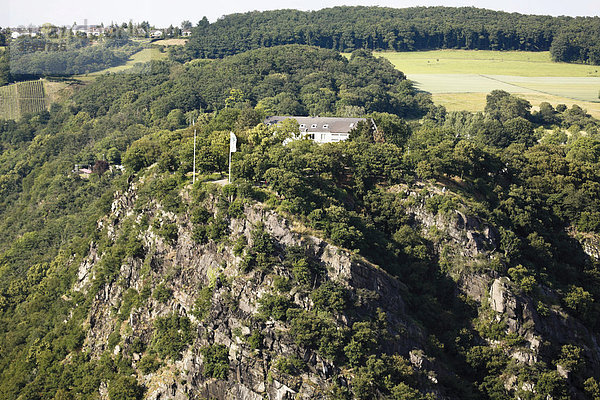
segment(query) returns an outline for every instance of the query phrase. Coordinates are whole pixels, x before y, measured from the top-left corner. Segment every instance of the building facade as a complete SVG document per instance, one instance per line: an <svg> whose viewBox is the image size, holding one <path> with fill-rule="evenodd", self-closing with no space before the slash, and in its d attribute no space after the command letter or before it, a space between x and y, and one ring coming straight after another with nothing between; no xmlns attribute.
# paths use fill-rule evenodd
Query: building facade
<svg viewBox="0 0 600 400"><path fill-rule="evenodd" d="M350 131L355 128L360 121L368 122L366 118L351 118L329 117L310 117L288 116L272 116L265 119L265 124L270 125L276 125L287 119L294 119L299 123L300 133L301 137L312 140L318 143L332 143L347 140L349 136Z"/></svg>

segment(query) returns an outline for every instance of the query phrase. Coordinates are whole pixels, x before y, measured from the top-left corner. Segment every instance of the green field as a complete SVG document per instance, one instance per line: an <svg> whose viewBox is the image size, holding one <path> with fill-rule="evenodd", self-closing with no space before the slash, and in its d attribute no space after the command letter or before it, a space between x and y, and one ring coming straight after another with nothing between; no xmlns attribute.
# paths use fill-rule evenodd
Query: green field
<svg viewBox="0 0 600 400"><path fill-rule="evenodd" d="M173 38L171 39L163 39L157 40L153 42L154 45L163 46L182 46L186 44L188 40L189 39L183 38Z"/></svg>
<svg viewBox="0 0 600 400"><path fill-rule="evenodd" d="M471 50L438 50L434 51L414 52L375 52L374 55L383 57L389 60L400 70L407 74L473 74L496 75L508 75L534 77L600 77L600 66L565 63L556 63L551 60L549 52L497 51Z"/></svg>
<svg viewBox="0 0 600 400"><path fill-rule="evenodd" d="M484 111L487 93L435 93L431 95L435 104L443 105L449 111L459 111L464 110L473 112ZM600 119L600 102L595 102L575 101L571 99L562 97L538 93L514 93L515 95L528 101L533 105L533 109L537 109L540 103L547 102L551 104L555 107L559 104L564 104L570 107L575 103L584 109L595 118Z"/></svg>
<svg viewBox="0 0 600 400"><path fill-rule="evenodd" d="M154 60L163 60L167 58L167 54L162 52L157 48L145 48L132 55L127 62L123 65L109 68L91 73L88 74L75 76L75 78L85 81L93 80L98 76L107 73L117 73L126 71L134 66L135 64L148 62Z"/></svg>
<svg viewBox="0 0 600 400"><path fill-rule="evenodd" d="M422 52L382 52L374 54L388 59L410 79L414 81L418 89L432 93L435 102L444 106L449 110L457 110L482 111L485 105L486 94L497 89L505 90L526 99L536 106L544 100L554 105L562 103L569 105L576 103L587 109L593 116L600 117L600 105L598 95L600 88L600 66L551 62L549 52L494 51L466 50L438 50Z"/></svg>
<svg viewBox="0 0 600 400"><path fill-rule="evenodd" d="M11 119L18 120L23 114L42 111L48 107L48 103L45 92L43 80L32 81L20 82L13 84L0 87L0 119Z"/></svg>
<svg viewBox="0 0 600 400"><path fill-rule="evenodd" d="M598 92L600 88L600 77L530 77L499 75L467 74L407 74L408 78L414 81L418 89L432 93L488 93L496 89L504 90L510 93L537 93L569 98L573 100L593 102L598 100Z"/></svg>

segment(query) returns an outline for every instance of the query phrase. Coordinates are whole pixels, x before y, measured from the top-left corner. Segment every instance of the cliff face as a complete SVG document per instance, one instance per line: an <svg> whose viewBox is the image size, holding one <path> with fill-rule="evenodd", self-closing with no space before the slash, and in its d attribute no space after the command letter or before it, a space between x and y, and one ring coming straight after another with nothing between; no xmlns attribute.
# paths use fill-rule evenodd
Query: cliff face
<svg viewBox="0 0 600 400"><path fill-rule="evenodd" d="M561 306L561 297L557 290L542 285L525 291L509 277L497 271L506 268L480 268L496 262L500 248L500 235L497 229L477 217L466 215L462 204L463 211L454 210L444 213L433 213L427 210L423 201L415 206L413 201L408 211L415 222L414 227L431 240L439 256L446 259L452 265L448 269L455 281L457 291L476 301L480 307L478 317L479 323L500 322L504 334L520 339L517 346L508 346L496 340L487 340L488 346L499 348L520 367L535 367L536 363L556 364L557 373L571 383L577 379L571 370L551 355L563 346L575 345L583 349L583 362L589 369L588 373L600 374L600 350L598 333L591 331L580 321L567 313ZM570 233L580 244L581 251L594 260L598 259L598 238L592 235ZM535 393L534 382L524 383L522 387L516 387L516 374L506 373L505 388L514 391L520 389L526 392ZM586 397L571 385L569 397L576 398ZM548 308L539 308L540 300L553 305ZM485 315L490 310L491 314Z"/></svg>
<svg viewBox="0 0 600 400"><path fill-rule="evenodd" d="M372 338L381 353L399 356L406 360L413 386L437 398L452 398L445 386L453 376L443 361L427 355L428 333L410 316L419 315L419 310L407 309L408 288L382 268L310 234L304 227L258 204L245 204L237 216L226 218L225 239L196 240L193 212L171 213L155 200L140 208L137 184L133 183L125 193L116 193L110 214L97 223L103 239L92 245L87 257L80 266L75 290L94 296L86 323L87 334L84 346L96 358L109 351L114 357L130 357L138 382L146 387L145 399L217 398L222 399L302 399L325 398L333 387L348 387L366 359L359 359L350 370L336 362L340 355L351 359L349 347L353 343L362 348L370 346L359 339L361 327L377 325L382 332ZM433 213L414 203L406 210L414 222L414 228L430 238L438 255L447 258L453 266L456 294L472 299L481 308L477 320L484 324L493 321L502 324L503 334L522 338L518 345L507 347L492 339L478 344L501 350L519 366L532 366L546 357L549 342L555 347L571 343L582 344L590 367L597 371L600 364L600 352L595 335L556 306L541 317L531 297L517 291L508 278L496 272L484 272L475 266L494 259L499 239L495 228L463 212ZM107 246L120 240L141 243L141 247L121 259L115 279L97 283L108 254ZM324 282L332 283L346 294L346 306L335 309L318 304L313 292ZM304 260L320 271L303 284L294 283L295 271L287 265L286 256L292 249L303 254ZM248 256L258 245L257 229L269 236L273 248L264 267L248 267ZM319 326L327 323L335 335L353 338L329 352L317 345ZM504 384L507 389L533 391L532 384L516 384L518 372L505 375ZM215 366L208 350L219 344L226 355L220 359L222 373L215 374ZM296 327L303 323L317 330L317 336L303 340ZM210 218L219 215L217 199L209 196L204 202ZM166 338L157 334L163 321L176 321L175 328ZM264 305L275 297L287 301L283 314L276 314L277 305ZM180 193L190 211L195 205L187 192ZM175 229L168 235L157 233L168 224ZM101 398L108 398L107 383L100 388ZM168 354L164 349L177 342L182 344ZM547 297L557 296L550 288L543 288ZM569 371L563 368L560 373L568 379ZM294 360L288 368L281 360ZM301 321L311 315L318 319Z"/></svg>
<svg viewBox="0 0 600 400"><path fill-rule="evenodd" d="M322 280L338 283L351 294L353 309L335 315L337 329L349 329L353 322L373 319L379 310L383 311L389 336L383 344L386 352L409 356L411 351L422 349L424 340L421 330L406 314L402 294L406 289L403 284L380 268L316 237L297 232L292 223L274 212L257 205L245 205L242 218L230 218L228 240L198 244L192 239L191 223L188 214L177 215L164 211L158 203L143 212L156 220L167 219L177 224L177 239L173 243L156 234L151 226L138 235L146 254L138 258L129 256L121 265L117 279L101 286L95 296L87 321L87 335L84 348L97 357L106 351L131 355L135 369L143 356L132 348L135 342L151 343L157 319L171 315L189 318L193 326L191 339L178 360L166 359L158 370L145 374L138 369L138 380L147 387L146 399L220 398L225 399L253 399L322 398L340 371L335 363L298 344L285 333L291 328L285 321L258 318L261 298L274 291L274 279L290 275L281 264L285 250L290 247L301 248L309 259L323 270ZM259 225L272 237L275 246L275 260L270 271L254 270L246 273L241 271L243 256L234 254L234 244L242 240L252 246L252 231ZM137 196L134 184L126 193L116 195L111 214L99 222L98 227L106 232L110 240L117 240L122 233L122 224L127 218L140 219L142 215L133 212ZM207 376L201 349L217 344L227 347L228 365L227 379L218 380ZM91 289L102 255L94 243L87 258L80 266L76 290L86 292ZM169 293L168 299L151 296L123 318L121 311L127 291L155 293L159 287ZM276 359L297 353L306 367L299 374L285 374L273 366ZM310 311L316 308L306 291L294 286L289 292L294 308ZM195 301L204 287L212 290L206 315L201 319L194 313ZM264 340L259 348L252 348L247 339L258 332ZM110 339L118 332L120 339L115 346ZM415 362L423 363L424 355L414 356Z"/></svg>

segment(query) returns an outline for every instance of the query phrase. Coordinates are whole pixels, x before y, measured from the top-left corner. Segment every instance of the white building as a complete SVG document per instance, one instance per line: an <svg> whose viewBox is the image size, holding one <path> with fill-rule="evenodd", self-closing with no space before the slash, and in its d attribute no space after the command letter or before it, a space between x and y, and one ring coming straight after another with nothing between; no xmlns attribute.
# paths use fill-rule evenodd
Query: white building
<svg viewBox="0 0 600 400"><path fill-rule="evenodd" d="M81 33L86 35L87 36L99 36L104 33L105 33L105 29L103 26L99 25L89 25L86 24L82 25L73 25L70 30L74 33Z"/></svg>
<svg viewBox="0 0 600 400"><path fill-rule="evenodd" d="M22 27L10 28L11 32L11 37L12 39L16 39L22 36L24 36L37 37L40 32L39 27L34 26L30 26L28 27Z"/></svg>
<svg viewBox="0 0 600 400"><path fill-rule="evenodd" d="M278 124L286 119L293 118L299 123L300 133L303 138L311 139L318 143L329 143L343 141L348 139L350 131L355 128L360 121L367 122L367 118L350 118L328 117L309 117L287 116L272 116L265 119L265 124L269 125Z"/></svg>

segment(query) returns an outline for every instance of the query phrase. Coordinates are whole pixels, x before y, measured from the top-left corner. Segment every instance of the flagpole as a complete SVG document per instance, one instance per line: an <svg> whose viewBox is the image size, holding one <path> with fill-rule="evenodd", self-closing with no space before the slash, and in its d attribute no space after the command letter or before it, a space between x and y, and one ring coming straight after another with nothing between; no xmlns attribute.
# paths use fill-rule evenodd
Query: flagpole
<svg viewBox="0 0 600 400"><path fill-rule="evenodd" d="M194 138L193 157L193 184L195 183L196 165L196 136L195 119L193 119L194 133Z"/></svg>
<svg viewBox="0 0 600 400"><path fill-rule="evenodd" d="M237 138L233 132L230 132L229 154L229 170L228 183L231 183L231 169L232 153L237 151Z"/></svg>

